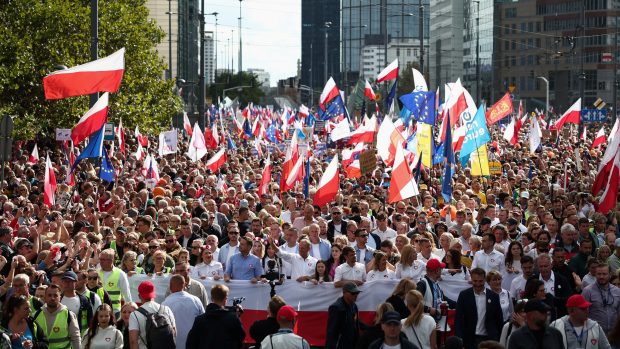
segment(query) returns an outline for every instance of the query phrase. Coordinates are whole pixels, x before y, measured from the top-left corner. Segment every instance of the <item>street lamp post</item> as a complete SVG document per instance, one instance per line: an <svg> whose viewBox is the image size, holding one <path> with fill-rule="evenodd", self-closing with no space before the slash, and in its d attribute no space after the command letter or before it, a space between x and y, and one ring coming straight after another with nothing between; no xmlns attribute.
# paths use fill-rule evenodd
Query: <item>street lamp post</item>
<svg viewBox="0 0 620 349"><path fill-rule="evenodd" d="M242 65L242 33L241 28L242 22L242 0L239 0L239 29L238 27L239 33L239 48L238 55L239 53L238 62L238 70L239 78L241 81Z"/></svg>
<svg viewBox="0 0 620 349"><path fill-rule="evenodd" d="M476 95L477 103L480 103L481 99L480 98L480 72L479 49L479 16L480 18L479 9L480 2L479 0L475 0L472 2L476 3L477 7L476 12L476 51L475 49L476 55Z"/></svg>
<svg viewBox="0 0 620 349"><path fill-rule="evenodd" d="M200 65L199 70L200 74L199 79L199 93L198 112L199 116L198 120L200 120L202 129L204 129L206 125L205 120L205 98L206 94L205 81L205 35L205 0L201 0L200 25Z"/></svg>
<svg viewBox="0 0 620 349"><path fill-rule="evenodd" d="M324 37L324 82L327 82L328 78L328 30L332 24L333 23L328 21L324 23L325 34Z"/></svg>
<svg viewBox="0 0 620 349"><path fill-rule="evenodd" d="M420 53L420 66L421 74L424 75L424 26L423 18L424 14L424 7L422 1L423 0L419 0L419 31Z"/></svg>
<svg viewBox="0 0 620 349"><path fill-rule="evenodd" d="M546 86L546 102L545 115L548 116L549 108L549 81L546 77L540 76L537 77L537 78L542 80L545 82Z"/></svg>
<svg viewBox="0 0 620 349"><path fill-rule="evenodd" d="M168 0L169 4L169 8L167 12L164 13L168 15L169 32L168 33L168 64L169 62L168 70L166 78L169 80L172 79L172 18L171 20L172 15L177 13L172 11L172 0Z"/></svg>
<svg viewBox="0 0 620 349"><path fill-rule="evenodd" d="M91 37L90 54L93 61L98 59L98 39L99 41L98 34L98 0L91 0L90 4L91 10ZM94 106L98 99L98 93L94 93L90 95L90 107Z"/></svg>

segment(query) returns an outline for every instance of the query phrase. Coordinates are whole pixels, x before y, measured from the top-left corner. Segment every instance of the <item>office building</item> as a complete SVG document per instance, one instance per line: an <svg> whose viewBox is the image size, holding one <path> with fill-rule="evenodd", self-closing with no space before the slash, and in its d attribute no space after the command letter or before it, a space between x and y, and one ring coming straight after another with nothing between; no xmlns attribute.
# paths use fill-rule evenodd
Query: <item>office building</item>
<svg viewBox="0 0 620 349"><path fill-rule="evenodd" d="M499 39L494 40L494 23L495 11L494 0L464 0L463 19L463 71L462 84L470 93L476 103L493 103L497 95L496 91L492 88L493 74L493 48L494 42L499 42Z"/></svg>
<svg viewBox="0 0 620 349"><path fill-rule="evenodd" d="M302 21L301 36L301 84L313 87L316 90L320 90L326 81L325 77L333 76L337 83L340 79L340 27L340 14L339 1L331 0L301 0L302 7L301 16ZM325 48L327 48L327 54L325 54ZM329 22L328 26L325 25Z"/></svg>
<svg viewBox="0 0 620 349"><path fill-rule="evenodd" d="M158 57L162 59L166 65L168 69L161 75L165 78L175 78L178 74L178 40L179 18L178 14L179 0L148 0L145 5L149 11L149 18L155 21L158 25L164 31L165 35L161 42L157 45L155 49L158 54ZM169 52L171 52L172 64L169 68Z"/></svg>
<svg viewBox="0 0 620 349"><path fill-rule="evenodd" d="M432 35L430 39L429 63L429 71L427 81L430 86L443 88L446 83L455 81L463 76L463 12L464 8L462 0L433 0L430 5L430 31Z"/></svg>
<svg viewBox="0 0 620 349"><path fill-rule="evenodd" d="M269 88L270 86L270 76L269 72L268 72L263 69L253 68L248 68L247 70L248 72L256 75L257 77L257 81L262 84L261 87L265 88Z"/></svg>
<svg viewBox="0 0 620 349"><path fill-rule="evenodd" d="M205 34L204 49L205 59L204 64L205 62L205 82L206 86L215 83L215 59L214 52L215 54L214 45L214 33L210 31L206 31Z"/></svg>

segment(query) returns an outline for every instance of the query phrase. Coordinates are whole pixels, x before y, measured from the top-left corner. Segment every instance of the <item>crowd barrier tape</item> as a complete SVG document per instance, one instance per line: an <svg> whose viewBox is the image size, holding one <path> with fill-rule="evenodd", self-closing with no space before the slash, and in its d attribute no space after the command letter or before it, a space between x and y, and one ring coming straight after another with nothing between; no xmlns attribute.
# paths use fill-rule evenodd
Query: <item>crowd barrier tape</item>
<svg viewBox="0 0 620 349"><path fill-rule="evenodd" d="M328 312L329 306L342 296L342 289L334 287L333 283L326 283L315 285L310 282L299 282L286 280L283 285L275 286L276 294L282 297L286 303L294 307L299 313L296 332L303 337L313 346L324 346ZM230 304L235 297L246 297L242 305L244 312L241 319L247 335L246 342L254 342L249 335L249 327L257 320L265 319L267 315L267 308L270 297L270 284L262 283L253 284L243 280L232 280L228 282L206 279L201 281L209 292L214 284L225 284L230 288L229 299ZM360 312L360 319L367 324L372 324L376 307L390 296L399 280L382 280L364 283L359 287L362 292L358 296L356 303ZM135 275L128 278L133 300L139 302L137 287L142 281L149 280L156 286L156 302L161 303L164 299L169 286L169 276L159 276ZM458 273L456 277L448 275L443 277L440 282L440 286L448 298L456 300L459 292L471 286Z"/></svg>

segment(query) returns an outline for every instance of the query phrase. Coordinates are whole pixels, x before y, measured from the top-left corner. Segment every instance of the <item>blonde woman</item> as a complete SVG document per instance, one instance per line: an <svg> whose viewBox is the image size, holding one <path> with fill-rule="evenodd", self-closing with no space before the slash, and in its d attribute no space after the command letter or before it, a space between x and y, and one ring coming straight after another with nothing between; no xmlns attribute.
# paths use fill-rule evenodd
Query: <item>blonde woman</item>
<svg viewBox="0 0 620 349"><path fill-rule="evenodd" d="M356 346L358 348L368 348L370 344L378 339L384 339L384 333L381 326L381 319L386 312L391 311L395 311L391 304L387 303L382 303L377 306L375 315L373 323L373 326L369 327L359 339Z"/></svg>
<svg viewBox="0 0 620 349"><path fill-rule="evenodd" d="M410 279L417 283L424 275L425 273L425 264L417 259L417 253L413 245L406 245L402 248L400 261L396 265L396 279Z"/></svg>
<svg viewBox="0 0 620 349"><path fill-rule="evenodd" d="M171 272L171 268L165 266L166 256L167 256L166 252L165 252L161 250L157 250L153 255L153 269L152 273L149 274L149 276L156 275L163 276L161 275L170 274Z"/></svg>
<svg viewBox="0 0 620 349"><path fill-rule="evenodd" d="M406 297L406 301L410 314L406 319L402 320L402 331L407 337L409 341L418 346L418 348L426 348L437 349L436 330L436 322L431 316L424 313L424 301L423 296L418 290L412 290L407 293Z"/></svg>

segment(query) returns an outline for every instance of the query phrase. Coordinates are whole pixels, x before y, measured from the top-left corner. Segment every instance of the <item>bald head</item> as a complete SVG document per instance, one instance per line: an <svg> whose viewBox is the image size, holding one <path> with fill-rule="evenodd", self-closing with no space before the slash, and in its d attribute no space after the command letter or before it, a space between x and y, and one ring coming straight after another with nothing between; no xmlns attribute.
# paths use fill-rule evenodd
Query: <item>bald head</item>
<svg viewBox="0 0 620 349"><path fill-rule="evenodd" d="M171 293L174 293L183 291L185 287L185 280L183 276L176 274L178 275L173 275L170 279L170 289Z"/></svg>

